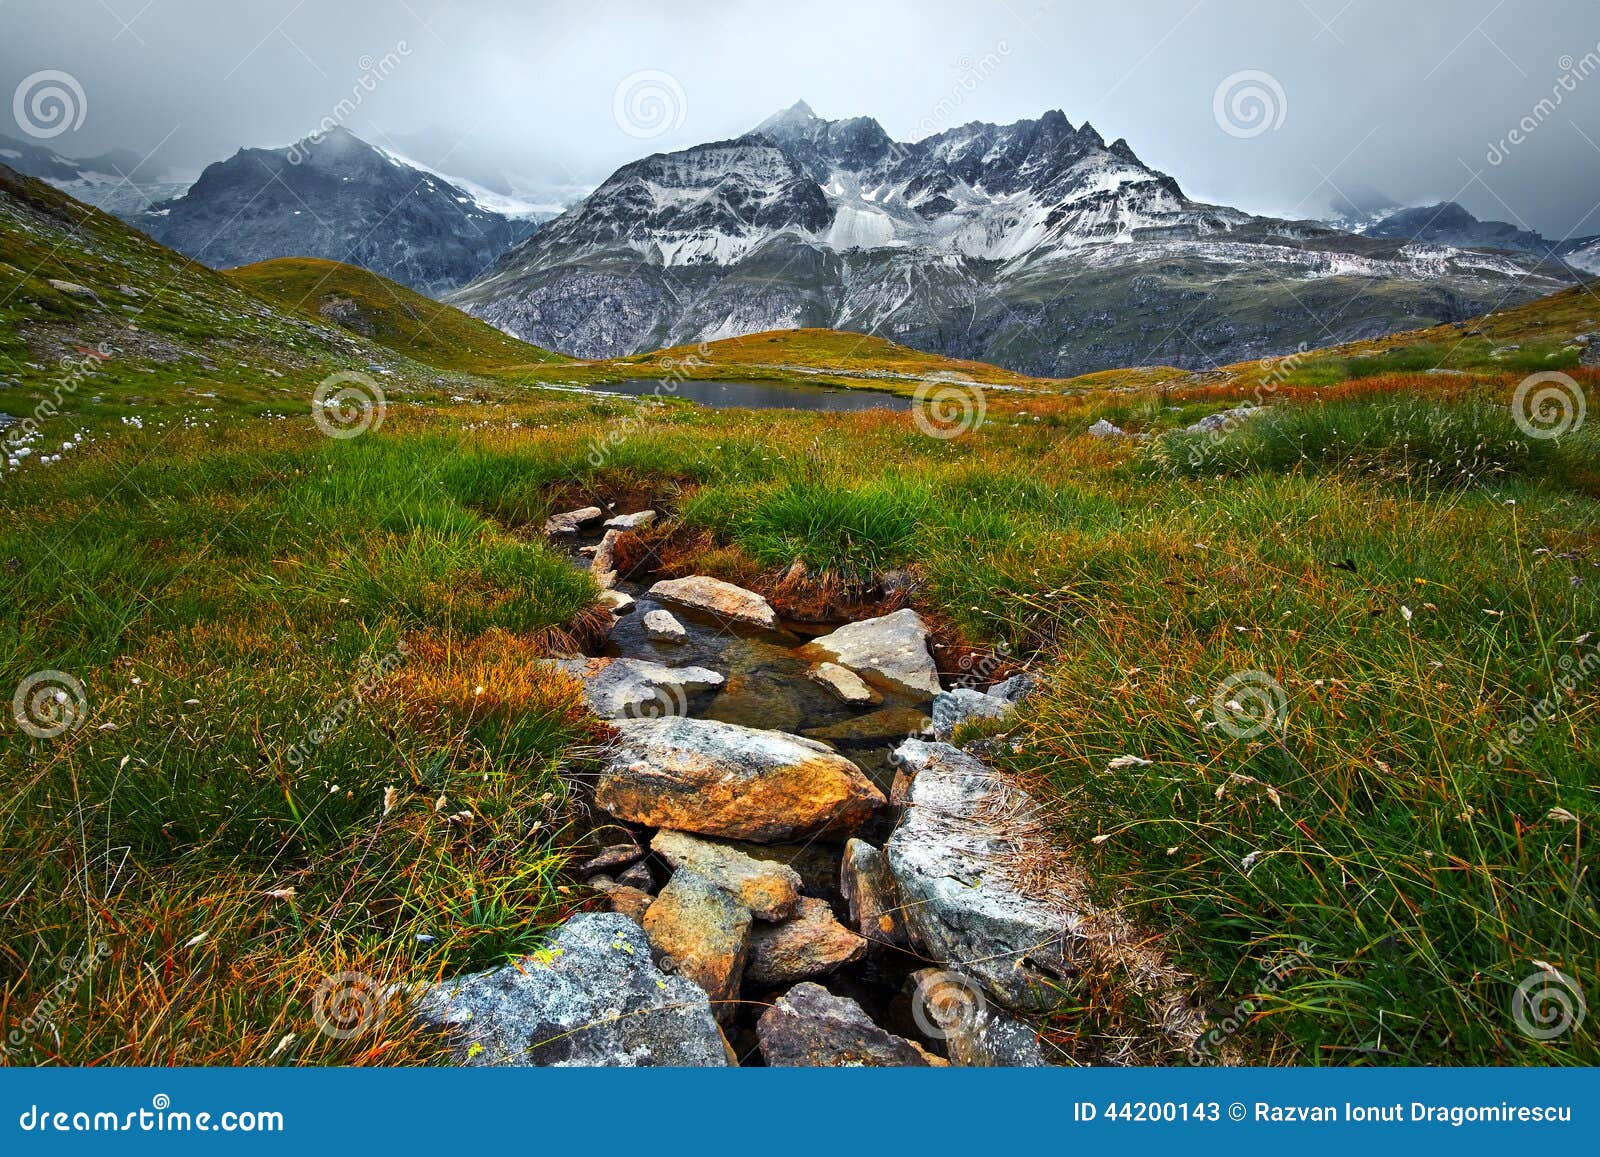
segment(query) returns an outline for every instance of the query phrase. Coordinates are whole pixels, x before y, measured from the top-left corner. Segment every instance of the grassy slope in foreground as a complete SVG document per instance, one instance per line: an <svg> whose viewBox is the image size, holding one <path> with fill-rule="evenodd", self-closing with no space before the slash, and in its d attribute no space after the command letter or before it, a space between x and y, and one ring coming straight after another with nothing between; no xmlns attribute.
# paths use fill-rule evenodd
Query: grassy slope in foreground
<svg viewBox="0 0 1600 1157"><path fill-rule="evenodd" d="M117 352L87 369L45 431L86 442L48 467L29 460L4 480L0 547L10 578L2 684L48 667L73 673L88 691L85 725L53 740L1 735L5 1016L24 1016L52 994L61 958L106 942L113 954L29 1042L24 1062L394 1062L428 1055L395 1016L378 1032L340 1042L315 1031L309 1001L322 976L351 968L400 984L460 972L525 948L587 895L567 885L566 775L587 736L569 688L540 679L530 660L594 595L538 546L537 525L553 500L648 498L668 515L657 546L668 559L774 592L793 560L864 582L891 566L916 572L918 605L949 628L1027 658L1051 678L1014 730L1007 761L1042 784L1073 853L1204 980L1220 1011L1255 1002L1236 1042L1262 1057L1327 1062L1564 1063L1600 1060L1593 1027L1542 1043L1518 1027L1512 995L1540 960L1600 992L1600 931L1586 842L1594 822L1600 678L1585 678L1600 621L1600 505L1583 469L1596 453L1593 423L1558 444L1520 438L1505 404L1517 375L1388 377L1276 393L1270 414L1200 449L1173 428L1229 401L1233 386L991 396L986 424L948 440L922 436L908 415L723 412L577 397L535 398L486 378L430 395L426 376L398 366L384 425L342 441L319 435L305 405L317 378L378 348L278 311L98 215L37 189L0 192L3 408L16 414L58 386L55 352L106 334ZM1266 732L1240 735L1215 724L1215 690L1243 671L1263 671L1283 687L1285 708ZM1091 977L1059 1021L1089 1058L1134 1017L1113 977ZM1142 416L1149 442L1096 441L1082 431L1120 407ZM1562 708L1491 760L1494 743L1552 696ZM401 665L368 690L361 680L404 642ZM47 276L87 285L99 303L53 290ZM124 336L130 308L161 343ZM596 430L624 434L592 463ZM1600 373L1571 371L1593 398Z"/></svg>
<svg viewBox="0 0 1600 1157"><path fill-rule="evenodd" d="M480 320L359 267L330 260L307 258L280 258L229 269L225 274L249 291L285 309L299 312L343 327L417 361L449 369L480 372L508 365L567 361L560 356L511 337Z"/></svg>

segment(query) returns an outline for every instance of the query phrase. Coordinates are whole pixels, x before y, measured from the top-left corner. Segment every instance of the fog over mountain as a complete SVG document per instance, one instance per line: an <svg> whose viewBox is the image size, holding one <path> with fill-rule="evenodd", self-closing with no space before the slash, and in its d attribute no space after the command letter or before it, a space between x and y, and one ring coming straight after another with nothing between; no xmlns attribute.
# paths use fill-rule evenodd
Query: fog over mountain
<svg viewBox="0 0 1600 1157"><path fill-rule="evenodd" d="M1005 125L1054 109L1136 144L1145 163L1180 177L1189 196L1288 219L1326 214L1333 203L1377 198L1385 210L1454 201L1475 215L1556 239L1600 231L1594 191L1600 187L1600 15L1590 0L1547 0L1517 7L1484 0L1353 1L1155 0L1135 6L1041 0L982 6L954 0L773 6L746 0L694 0L669 6L636 1L360 0L314 8L285 0L222 6L199 0L105 0L65 22L55 0L6 0L0 42L0 85L6 93L42 70L64 70L82 86L87 115L47 144L69 158L131 149L148 173L190 175L244 147L284 147L331 121L382 147L502 193L570 204L621 165L645 155L737 136L802 96L825 119L872 115L895 141L917 140L976 120ZM1223 83L1237 76L1270 107L1254 122L1249 95Z"/></svg>

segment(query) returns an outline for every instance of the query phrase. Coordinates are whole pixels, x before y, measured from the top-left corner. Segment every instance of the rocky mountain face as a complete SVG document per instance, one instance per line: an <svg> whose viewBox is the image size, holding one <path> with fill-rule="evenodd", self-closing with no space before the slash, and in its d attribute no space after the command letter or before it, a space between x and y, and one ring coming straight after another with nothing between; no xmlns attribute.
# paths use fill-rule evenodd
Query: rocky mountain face
<svg viewBox="0 0 1600 1157"><path fill-rule="evenodd" d="M536 226L533 220L515 216L459 183L337 129L282 149L242 149L229 159L209 165L187 192L128 219L157 240L209 266L224 268L284 256L319 257L356 264L425 293L437 294L466 283L509 247L526 238Z"/></svg>
<svg viewBox="0 0 1600 1157"><path fill-rule="evenodd" d="M142 213L158 202L182 193L189 182L154 171L137 155L126 150L116 150L96 157L70 158L40 145L0 136L0 162L23 174L41 179L80 201L125 218Z"/></svg>
<svg viewBox="0 0 1600 1157"><path fill-rule="evenodd" d="M871 333L945 355L982 359L1027 372L1060 375L1125 364L1164 363L1200 367L1468 316L1551 291L1572 277L1561 265L1393 238L1356 236L1317 223L1276 220L1193 201L1172 178L1143 164L1123 139L1108 144L1088 123L1075 128L1059 110L1009 125L967 124L912 143L896 142L870 117L829 122L801 103L772 117L743 137L645 158L619 169L590 196L506 254L449 300L526 340L578 356L614 356L668 345L796 326L822 326Z"/></svg>
<svg viewBox="0 0 1600 1157"><path fill-rule="evenodd" d="M1600 245L1600 237L1591 236L1567 240L1547 238L1536 231L1524 229L1503 221L1482 221L1456 202L1444 202L1439 204L1401 209L1360 230L1367 236L1397 239L1407 239L1456 247L1512 251L1561 260L1581 270L1600 272L1594 253Z"/></svg>

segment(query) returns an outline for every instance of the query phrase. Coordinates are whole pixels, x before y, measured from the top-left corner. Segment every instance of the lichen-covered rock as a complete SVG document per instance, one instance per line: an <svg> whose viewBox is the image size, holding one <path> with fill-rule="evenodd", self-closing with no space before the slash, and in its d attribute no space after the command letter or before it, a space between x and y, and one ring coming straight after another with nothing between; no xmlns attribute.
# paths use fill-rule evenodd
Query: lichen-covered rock
<svg viewBox="0 0 1600 1157"><path fill-rule="evenodd" d="M968 688L957 688L940 693L934 700L932 710L933 730L935 739L941 742L949 742L956 728L962 724L981 719L999 720L1007 718L1015 709L1014 704L1006 699Z"/></svg>
<svg viewBox="0 0 1600 1157"><path fill-rule="evenodd" d="M761 1015L756 1031L763 1056L769 1066L817 1066L926 1067L930 1061L915 1045L876 1026L855 1001L834 995L816 983L806 982L794 986Z"/></svg>
<svg viewBox="0 0 1600 1157"><path fill-rule="evenodd" d="M931 1036L941 1039L952 1063L966 1067L1037 1067L1049 1064L1034 1028L1004 1012L984 997L981 987L961 974L935 969L919 969L909 977L913 1015L920 1027Z"/></svg>
<svg viewBox="0 0 1600 1157"><path fill-rule="evenodd" d="M725 620L753 625L770 631L778 626L777 614L761 595L730 583L705 576L691 576L683 578L658 581L648 591L654 598L711 614Z"/></svg>
<svg viewBox="0 0 1600 1157"><path fill-rule="evenodd" d="M601 893L611 911L621 914L638 923L642 923L645 915L654 899L651 893L635 886L624 884L605 875L599 875L588 880L589 886Z"/></svg>
<svg viewBox="0 0 1600 1157"><path fill-rule="evenodd" d="M712 720L682 718L623 720L614 725L619 737L595 784L596 805L622 820L701 834L770 843L834 832L848 834L886 801L856 765L817 742L780 732L764 731Z"/></svg>
<svg viewBox="0 0 1600 1157"><path fill-rule="evenodd" d="M870 681L930 698L941 690L936 664L929 651L927 625L913 609L907 608L886 615L850 623L812 641L800 653L812 659L837 663Z"/></svg>
<svg viewBox="0 0 1600 1157"><path fill-rule="evenodd" d="M635 842L630 840L608 845L577 867L577 874L581 880L597 874L617 872L641 860L646 852Z"/></svg>
<svg viewBox="0 0 1600 1157"><path fill-rule="evenodd" d="M415 1003L414 1014L423 1025L448 1034L454 1059L465 1065L610 1066L727 1066L725 1043L705 993L687 978L663 974L653 963L645 934L637 923L617 913L582 913L571 918L542 950L499 968L442 982L427 989Z"/></svg>
<svg viewBox="0 0 1600 1157"><path fill-rule="evenodd" d="M1061 984L1076 976L1077 930L1084 917L1044 875L1035 882L1030 875L1061 860L1045 834L1033 801L1024 791L971 756L949 745L909 740L896 750L895 759L912 774L904 818L885 848L911 940L931 958L969 973L1003 1004L1021 1010L1044 1010L1057 1001Z"/></svg>
<svg viewBox="0 0 1600 1157"><path fill-rule="evenodd" d="M613 588L617 579L615 560L615 548L622 531L612 529L606 530L601 540L596 546L591 562L591 572L598 587L603 591Z"/></svg>
<svg viewBox="0 0 1600 1157"><path fill-rule="evenodd" d="M708 880L689 870L678 870L651 904L643 919L643 929L662 969L691 979L709 996L716 1019L724 1024L732 1020L745 967L753 917L748 909Z"/></svg>
<svg viewBox="0 0 1600 1157"><path fill-rule="evenodd" d="M840 888L849 908L850 919L859 934L874 944L903 947L907 944L907 937L893 878L887 859L881 850L859 839L852 839L845 844L840 875Z"/></svg>
<svg viewBox="0 0 1600 1157"><path fill-rule="evenodd" d="M744 975L747 983L770 988L784 986L811 977L824 975L865 956L869 942L836 920L830 905L824 900L801 896L793 917L780 923L759 925L754 928Z"/></svg>
<svg viewBox="0 0 1600 1157"><path fill-rule="evenodd" d="M799 873L789 867L756 859L733 847L682 832L663 829L652 839L651 848L674 868L692 871L731 894L763 921L784 920L794 911L801 884Z"/></svg>

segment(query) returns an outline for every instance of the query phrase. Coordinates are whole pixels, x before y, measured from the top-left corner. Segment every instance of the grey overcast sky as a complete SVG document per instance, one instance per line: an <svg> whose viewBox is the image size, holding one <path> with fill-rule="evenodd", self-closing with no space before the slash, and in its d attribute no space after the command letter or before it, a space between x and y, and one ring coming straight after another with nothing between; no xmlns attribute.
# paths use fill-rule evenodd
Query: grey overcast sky
<svg viewBox="0 0 1600 1157"><path fill-rule="evenodd" d="M447 171L530 190L579 190L636 156L735 135L802 97L822 116L872 115L900 140L972 120L1007 122L1059 107L1076 124L1088 119L1109 140L1123 136L1146 162L1173 175L1189 194L1259 212L1316 216L1339 191L1406 205L1454 197L1482 217L1510 220L1558 237L1600 232L1600 0L816 0L779 4L737 0L110 0L0 0L0 98L43 69L70 73L85 94L82 124L45 142L71 156L119 148L154 154L148 166L192 172L244 145L286 145L331 116L361 136L391 144ZM1227 132L1214 102L1224 79L1257 72L1268 121L1251 121L1248 95ZM0 133L20 138L12 100L0 112ZM637 102L619 101L619 85L630 79Z"/></svg>

